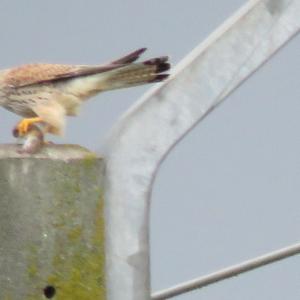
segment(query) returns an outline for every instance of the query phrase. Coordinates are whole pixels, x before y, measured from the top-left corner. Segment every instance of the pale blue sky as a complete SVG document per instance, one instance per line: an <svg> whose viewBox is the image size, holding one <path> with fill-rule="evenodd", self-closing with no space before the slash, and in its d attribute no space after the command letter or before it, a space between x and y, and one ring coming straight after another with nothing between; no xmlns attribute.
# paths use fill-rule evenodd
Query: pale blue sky
<svg viewBox="0 0 300 300"><path fill-rule="evenodd" d="M299 86L300 71L299 64L300 41L299 36L279 53L195 129L169 156L162 167L154 186L152 213L152 279L153 291L169 286L287 245L299 241L300 215L300 158L299 117L300 113ZM147 46L149 50L145 57L169 54L173 63L177 62L246 1L241 0L181 1L168 0L86 1L68 1L64 0L40 1L36 0L20 1L2 0L0 4L1 59L0 67L4 68L28 62L40 62L94 64L114 59L134 49ZM177 298L185 300L248 300L253 299L298 300L300 296L300 260L299 256ZM66 137L54 140L63 143L78 143L93 150L101 149L101 143L112 124L148 87L140 87L129 90L121 90L100 95L85 105L79 118L69 118ZM1 143L14 142L10 132L19 118L11 113L1 109Z"/></svg>

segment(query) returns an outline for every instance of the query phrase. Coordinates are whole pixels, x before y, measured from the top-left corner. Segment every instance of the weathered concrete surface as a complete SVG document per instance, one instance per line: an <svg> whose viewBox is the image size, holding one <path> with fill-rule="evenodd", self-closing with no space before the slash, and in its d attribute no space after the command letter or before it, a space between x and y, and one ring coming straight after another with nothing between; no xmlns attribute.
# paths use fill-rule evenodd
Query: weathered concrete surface
<svg viewBox="0 0 300 300"><path fill-rule="evenodd" d="M102 188L104 167L102 159L82 147L71 145L50 145L44 148L42 152L34 155L21 155L17 153L17 145L0 145L0 300L33 300L37 299L76 300L105 299L104 268L104 241L103 196Z"/></svg>

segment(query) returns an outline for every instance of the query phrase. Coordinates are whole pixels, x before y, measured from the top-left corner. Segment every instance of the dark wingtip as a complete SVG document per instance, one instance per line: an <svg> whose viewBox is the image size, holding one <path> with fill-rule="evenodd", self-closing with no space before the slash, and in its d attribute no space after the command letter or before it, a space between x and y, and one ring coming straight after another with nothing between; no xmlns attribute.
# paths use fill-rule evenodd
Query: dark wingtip
<svg viewBox="0 0 300 300"><path fill-rule="evenodd" d="M161 63L157 65L157 69L156 71L157 73L161 73L170 69L171 67L172 66L168 63L162 62L164 63Z"/></svg>
<svg viewBox="0 0 300 300"><path fill-rule="evenodd" d="M128 64L133 62L137 60L140 56L142 54L148 49L146 48L141 48L137 50L119 59L112 62L114 64Z"/></svg>
<svg viewBox="0 0 300 300"><path fill-rule="evenodd" d="M139 56L140 56L148 49L144 47L145 48L141 48L129 54L128 57L136 58L135 59L135 60L139 58Z"/></svg>
<svg viewBox="0 0 300 300"><path fill-rule="evenodd" d="M162 56L164 57L154 58L143 62L143 64L150 66L156 66L156 68L155 72L157 73L161 73L170 69L171 67L170 63L167 62L169 58L166 56Z"/></svg>
<svg viewBox="0 0 300 300"><path fill-rule="evenodd" d="M142 48L141 48L137 50L136 49L136 53L139 55L143 54L147 49L146 47Z"/></svg>
<svg viewBox="0 0 300 300"><path fill-rule="evenodd" d="M169 74L158 74L155 78L149 81L149 83L161 82L162 81L166 80L169 76Z"/></svg>
<svg viewBox="0 0 300 300"><path fill-rule="evenodd" d="M163 56L161 57L155 58L147 60L143 62L146 65L156 65L167 62L169 58L168 56Z"/></svg>
<svg viewBox="0 0 300 300"><path fill-rule="evenodd" d="M160 60L160 62L167 62L169 60L169 56L163 56L159 58Z"/></svg>

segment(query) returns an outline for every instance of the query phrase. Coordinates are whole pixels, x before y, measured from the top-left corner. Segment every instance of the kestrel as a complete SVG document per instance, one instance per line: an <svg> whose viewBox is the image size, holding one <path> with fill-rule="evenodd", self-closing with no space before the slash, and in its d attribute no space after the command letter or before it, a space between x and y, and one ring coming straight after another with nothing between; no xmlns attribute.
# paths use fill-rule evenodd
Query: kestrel
<svg viewBox="0 0 300 300"><path fill-rule="evenodd" d="M30 126L34 124L43 124L47 132L59 135L63 135L65 124L65 116L73 116L77 115L81 104L87 99L99 93L104 91L135 86L155 82L159 82L167 78L169 74L163 73L171 68L167 56L160 57L140 62L136 62L140 55L145 52L146 48L142 48L128 55L110 63L96 66L80 65L40 64L30 64L0 71L0 105L13 112L24 117L17 125L18 136L24 136L27 132Z"/></svg>

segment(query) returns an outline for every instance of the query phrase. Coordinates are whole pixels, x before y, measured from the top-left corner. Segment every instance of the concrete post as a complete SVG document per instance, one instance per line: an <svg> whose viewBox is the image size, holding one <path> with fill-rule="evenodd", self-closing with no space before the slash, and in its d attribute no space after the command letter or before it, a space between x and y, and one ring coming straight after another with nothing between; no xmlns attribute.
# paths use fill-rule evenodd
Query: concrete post
<svg viewBox="0 0 300 300"><path fill-rule="evenodd" d="M0 150L0 300L34 300L38 299L77 300L105 299L104 260L104 227L103 204L103 177L104 165L102 159L85 149L78 146L68 145L50 145L44 148L41 153L33 155L18 155L16 145L1 145Z"/></svg>

